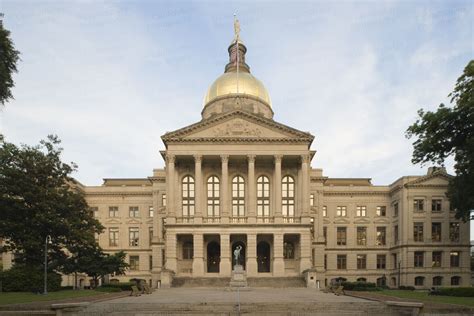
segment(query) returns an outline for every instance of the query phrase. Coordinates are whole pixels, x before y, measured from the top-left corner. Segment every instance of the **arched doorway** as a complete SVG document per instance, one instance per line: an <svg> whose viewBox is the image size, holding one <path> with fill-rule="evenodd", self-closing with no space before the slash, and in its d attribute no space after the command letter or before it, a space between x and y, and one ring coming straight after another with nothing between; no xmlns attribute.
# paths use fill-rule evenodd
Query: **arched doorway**
<svg viewBox="0 0 474 316"><path fill-rule="evenodd" d="M213 241L208 243L207 248L207 272L210 273L218 273L219 271L220 257L220 246L217 242Z"/></svg>
<svg viewBox="0 0 474 316"><path fill-rule="evenodd" d="M232 258L232 270L234 270L234 266L237 264L241 265L245 271L246 263L246 249L245 245L242 241L238 241L232 244L232 250L231 254ZM234 254L236 249L239 245L241 247L240 254L238 262L237 262Z"/></svg>
<svg viewBox="0 0 474 316"><path fill-rule="evenodd" d="M270 272L270 246L268 242L262 241L257 244L257 256L258 268L258 272Z"/></svg>

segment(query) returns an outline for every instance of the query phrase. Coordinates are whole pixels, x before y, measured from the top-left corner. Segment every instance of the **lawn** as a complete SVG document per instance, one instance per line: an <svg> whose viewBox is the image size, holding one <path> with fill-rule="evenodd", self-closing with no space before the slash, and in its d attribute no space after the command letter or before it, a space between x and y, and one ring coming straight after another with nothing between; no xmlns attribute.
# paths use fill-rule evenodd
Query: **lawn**
<svg viewBox="0 0 474 316"><path fill-rule="evenodd" d="M443 303L468 306L474 307L474 299L471 297L463 297L441 296L430 296L427 291L415 291L393 290L385 290L375 293L385 294L383 295L392 296L400 298L415 299L424 302Z"/></svg>
<svg viewBox="0 0 474 316"><path fill-rule="evenodd" d="M0 305L13 304L17 304L22 303L43 301L58 300L74 298L80 297L84 297L102 295L107 293L90 290L62 290L64 291L50 292L46 295L30 293L31 292L6 292L0 293Z"/></svg>

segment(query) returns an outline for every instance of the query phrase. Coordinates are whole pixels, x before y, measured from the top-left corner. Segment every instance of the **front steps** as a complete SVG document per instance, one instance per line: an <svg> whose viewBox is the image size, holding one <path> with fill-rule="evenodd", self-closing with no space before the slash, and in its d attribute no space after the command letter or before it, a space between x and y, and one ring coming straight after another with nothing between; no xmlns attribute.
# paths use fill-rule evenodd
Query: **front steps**
<svg viewBox="0 0 474 316"><path fill-rule="evenodd" d="M264 277L260 278L247 278L248 287L255 288L263 287L278 288L289 288L306 287L305 281L303 277ZM206 278L184 277L175 277L172 282L172 287L186 287L184 288L201 287L224 288L229 287L230 282L230 278Z"/></svg>
<svg viewBox="0 0 474 316"><path fill-rule="evenodd" d="M185 277L174 277L172 283L172 287L187 287L185 288L194 287L209 287L213 288L218 287L228 287L230 282L230 277L224 278L217 278L219 277L211 278L207 278Z"/></svg>

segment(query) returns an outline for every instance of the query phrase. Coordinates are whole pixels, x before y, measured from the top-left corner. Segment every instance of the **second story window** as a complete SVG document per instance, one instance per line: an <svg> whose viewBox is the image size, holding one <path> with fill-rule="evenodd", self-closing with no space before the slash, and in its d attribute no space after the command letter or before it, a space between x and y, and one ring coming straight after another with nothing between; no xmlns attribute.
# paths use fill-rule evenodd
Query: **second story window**
<svg viewBox="0 0 474 316"><path fill-rule="evenodd" d="M314 194L311 193L310 196L310 206L314 206L315 201L315 197Z"/></svg>
<svg viewBox="0 0 474 316"><path fill-rule="evenodd" d="M91 211L94 218L98 218L99 214L99 212L98 207L91 207Z"/></svg>
<svg viewBox="0 0 474 316"><path fill-rule="evenodd" d="M376 211L376 215L381 217L385 217L386 215L386 207L384 206L377 206Z"/></svg>
<svg viewBox="0 0 474 316"><path fill-rule="evenodd" d="M293 217L294 215L295 201L295 187L294 180L293 178L289 176L285 176L282 180L282 212L283 216L288 217Z"/></svg>
<svg viewBox="0 0 474 316"><path fill-rule="evenodd" d="M399 227L400 226L396 225L394 227L394 243L397 244L399 240Z"/></svg>
<svg viewBox="0 0 474 316"><path fill-rule="evenodd" d="M440 199L433 199L432 202L432 212L441 212L442 210L442 200Z"/></svg>
<svg viewBox="0 0 474 316"><path fill-rule="evenodd" d="M119 229L117 228L109 228L109 246L114 247L118 246L119 240Z"/></svg>
<svg viewBox="0 0 474 316"><path fill-rule="evenodd" d="M415 253L414 251L414 267L423 267L424 265L424 252L420 251L416 251Z"/></svg>
<svg viewBox="0 0 474 316"><path fill-rule="evenodd" d="M154 217L154 210L153 206L149 206L149 212L148 216L151 218Z"/></svg>
<svg viewBox="0 0 474 316"><path fill-rule="evenodd" d="M327 217L327 206L323 206L323 217Z"/></svg>
<svg viewBox="0 0 474 316"><path fill-rule="evenodd" d="M435 251L433 252L432 253L432 267L441 267L442 257L442 252L440 251Z"/></svg>
<svg viewBox="0 0 474 316"><path fill-rule="evenodd" d="M346 245L347 243L347 231L346 227L337 227L337 245Z"/></svg>
<svg viewBox="0 0 474 316"><path fill-rule="evenodd" d="M377 227L376 230L376 245L386 245L386 227Z"/></svg>
<svg viewBox="0 0 474 316"><path fill-rule="evenodd" d="M220 187L219 178L216 176L212 176L208 178L207 183L207 216L210 217L218 217L220 213Z"/></svg>
<svg viewBox="0 0 474 316"><path fill-rule="evenodd" d="M336 216L337 215L339 217L346 217L347 215L347 207L345 206L337 206Z"/></svg>
<svg viewBox="0 0 474 316"><path fill-rule="evenodd" d="M129 217L139 217L139 210L138 206L130 206L129 209Z"/></svg>
<svg viewBox="0 0 474 316"><path fill-rule="evenodd" d="M134 247L140 246L139 245L139 229L136 227L130 227L129 230L129 246Z"/></svg>
<svg viewBox="0 0 474 316"><path fill-rule="evenodd" d="M424 210L424 200L422 199L414 199L414 212L423 212Z"/></svg>
<svg viewBox="0 0 474 316"><path fill-rule="evenodd" d="M453 242L459 242L460 240L460 223L456 222L451 222L449 227L449 231L450 241Z"/></svg>
<svg viewBox="0 0 474 316"><path fill-rule="evenodd" d="M243 177L239 176L235 176L232 181L232 216L235 217L241 217L245 216L245 183Z"/></svg>
<svg viewBox="0 0 474 316"><path fill-rule="evenodd" d="M366 206L357 206L356 211L356 216L359 217L366 217L367 215L367 210Z"/></svg>
<svg viewBox="0 0 474 316"><path fill-rule="evenodd" d="M365 227L357 227L357 245L360 246L365 246L367 242L367 228Z"/></svg>
<svg viewBox="0 0 474 316"><path fill-rule="evenodd" d="M166 203L167 205L166 200L166 194L162 194L162 206L165 207L166 207Z"/></svg>
<svg viewBox="0 0 474 316"><path fill-rule="evenodd" d="M450 251L450 267L459 267L460 265L460 252L456 251L452 251L451 253Z"/></svg>
<svg viewBox="0 0 474 316"><path fill-rule="evenodd" d="M414 223L414 241L417 242L423 242L424 236L423 229L424 231L424 224L420 222L416 222L418 223Z"/></svg>
<svg viewBox="0 0 474 316"><path fill-rule="evenodd" d="M118 208L117 206L110 206L109 209L109 217L111 218L115 217L119 217L119 213Z"/></svg>
<svg viewBox="0 0 474 316"><path fill-rule="evenodd" d="M190 217L194 216L195 204L195 185L194 178L190 176L185 176L182 181L182 207L183 217Z"/></svg>
<svg viewBox="0 0 474 316"><path fill-rule="evenodd" d="M399 203L397 202L393 204L393 215L394 217L398 217L399 211Z"/></svg>
<svg viewBox="0 0 474 316"><path fill-rule="evenodd" d="M432 223L432 241L435 242L441 242L441 223Z"/></svg>
<svg viewBox="0 0 474 316"><path fill-rule="evenodd" d="M257 180L257 216L260 217L268 217L270 212L270 187L269 178L265 176L260 176Z"/></svg>

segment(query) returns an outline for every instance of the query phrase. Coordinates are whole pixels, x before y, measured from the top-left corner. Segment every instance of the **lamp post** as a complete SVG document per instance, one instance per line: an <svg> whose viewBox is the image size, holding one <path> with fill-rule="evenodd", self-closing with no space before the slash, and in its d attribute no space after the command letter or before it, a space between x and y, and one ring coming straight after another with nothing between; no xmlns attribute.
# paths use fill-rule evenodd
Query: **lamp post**
<svg viewBox="0 0 474 316"><path fill-rule="evenodd" d="M44 263L44 293L42 294L46 295L48 294L47 291L47 251L48 243L51 242L51 236L49 235L47 235L45 239L45 246Z"/></svg>

